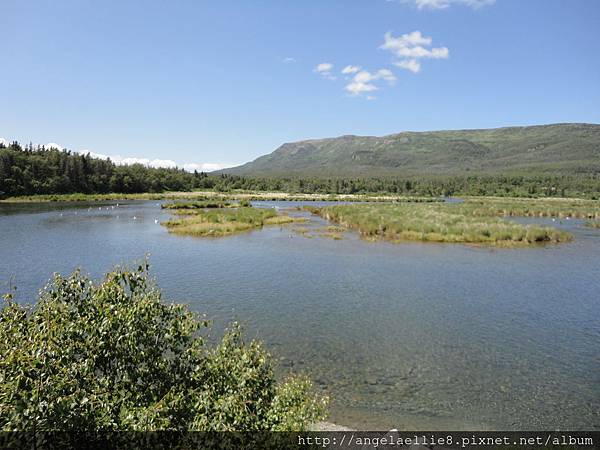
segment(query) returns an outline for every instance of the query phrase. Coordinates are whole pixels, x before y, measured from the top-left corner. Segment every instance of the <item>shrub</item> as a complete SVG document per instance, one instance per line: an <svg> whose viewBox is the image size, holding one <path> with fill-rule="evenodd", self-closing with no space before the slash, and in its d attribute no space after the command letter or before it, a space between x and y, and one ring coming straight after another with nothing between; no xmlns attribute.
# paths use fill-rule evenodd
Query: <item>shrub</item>
<svg viewBox="0 0 600 450"><path fill-rule="evenodd" d="M258 342L245 343L239 328L235 323L216 348L209 348L200 334L209 324L182 305L162 303L160 292L147 276L148 264L142 264L135 271L117 268L97 284L77 271L67 279L56 274L34 306L20 306L8 294L0 314L0 430L301 430L324 416L326 399L313 394L308 379L295 377L283 382L275 381L270 356Z"/></svg>

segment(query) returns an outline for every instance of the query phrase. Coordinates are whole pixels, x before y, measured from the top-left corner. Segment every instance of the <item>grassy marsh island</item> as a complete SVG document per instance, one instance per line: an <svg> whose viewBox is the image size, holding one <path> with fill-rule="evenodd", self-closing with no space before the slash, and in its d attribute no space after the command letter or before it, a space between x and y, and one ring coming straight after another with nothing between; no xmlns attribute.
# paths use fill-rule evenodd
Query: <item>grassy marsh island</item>
<svg viewBox="0 0 600 450"><path fill-rule="evenodd" d="M488 216L504 216L509 217L513 216L532 217L551 217L563 219L571 218L588 219L600 219L600 201L596 200L553 198L548 198L528 199L524 198L474 197L470 197L465 200L463 205L472 215L485 217Z"/></svg>
<svg viewBox="0 0 600 450"><path fill-rule="evenodd" d="M353 205L338 205L319 208L305 207L311 212L342 226L358 230L363 237L371 239L384 239L401 242L406 240L436 242L485 244L503 246L515 246L551 242L555 243L570 241L571 234L554 228L535 225L523 225L492 216L472 215L472 205L464 204L357 204Z"/></svg>
<svg viewBox="0 0 600 450"><path fill-rule="evenodd" d="M327 238L335 240L341 240L344 238L344 234L349 228L333 225L323 227L296 227L291 230L303 237L310 238L319 237L323 238Z"/></svg>
<svg viewBox="0 0 600 450"><path fill-rule="evenodd" d="M266 225L280 225L295 222L301 222L307 219L278 214L274 208L256 208L249 206L243 206L219 208L207 208L203 209L191 207L185 204L179 204L178 208L170 209L177 217L162 223L170 232L178 234L205 237L216 237L225 236L260 228Z"/></svg>
<svg viewBox="0 0 600 450"><path fill-rule="evenodd" d="M177 202L162 204L161 209L178 210L199 210L201 209L226 208L234 206L231 202L226 201L210 200L203 200L205 201L183 202Z"/></svg>

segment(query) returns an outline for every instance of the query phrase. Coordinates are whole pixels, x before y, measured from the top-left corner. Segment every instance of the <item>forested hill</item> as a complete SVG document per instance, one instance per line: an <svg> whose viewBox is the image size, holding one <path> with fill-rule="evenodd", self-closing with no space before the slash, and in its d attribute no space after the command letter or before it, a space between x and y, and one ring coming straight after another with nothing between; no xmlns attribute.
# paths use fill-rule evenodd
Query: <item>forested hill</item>
<svg viewBox="0 0 600 450"><path fill-rule="evenodd" d="M360 136L343 136L335 138L309 140L284 144L273 152L241 166L224 170L224 173L255 176L323 176L356 177L430 175L467 175L520 174L525 175L540 174L571 175L585 173L600 173L600 124L554 124L536 126L473 130L418 132L404 132L382 137Z"/></svg>
<svg viewBox="0 0 600 450"><path fill-rule="evenodd" d="M189 173L181 169L152 168L140 164L128 165L117 165L109 160L94 158L87 154L80 154L64 150L24 147L15 142L5 148L0 142L0 198L41 194L74 194L135 193L213 189L219 191L230 191L236 189L298 193L325 193L350 194L380 192L408 195L474 195L583 197L600 198L600 172L594 170L598 163L597 157L579 172L566 174L531 172L523 175L489 174L472 172L462 175L442 175L433 173L421 175L367 177L351 176L343 178L335 175L299 176L292 170L282 176L241 176L230 174Z"/></svg>
<svg viewBox="0 0 600 450"><path fill-rule="evenodd" d="M106 193L114 192L121 193L161 192L165 190L189 190L200 186L207 175L203 173L188 173L181 169L151 168L140 164L128 165L117 165L108 160L91 157L89 154L80 154L64 150L32 146L22 147L17 141L6 147L0 143L0 197L37 194Z"/></svg>

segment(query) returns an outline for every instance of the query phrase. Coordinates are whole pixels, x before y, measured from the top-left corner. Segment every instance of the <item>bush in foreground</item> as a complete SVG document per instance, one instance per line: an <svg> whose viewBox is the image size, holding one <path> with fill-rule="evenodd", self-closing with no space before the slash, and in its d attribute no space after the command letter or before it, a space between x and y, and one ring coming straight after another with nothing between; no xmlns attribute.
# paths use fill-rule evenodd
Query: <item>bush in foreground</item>
<svg viewBox="0 0 600 450"><path fill-rule="evenodd" d="M161 303L161 292L148 280L146 263L133 271L117 268L97 284L78 272L66 278L56 274L34 306L20 306L7 294L0 316L0 430L241 430L301 430L324 417L327 402L313 393L311 383L303 377L293 377L284 382L275 381L269 354L256 342L245 343L236 324L215 348L208 347L199 332L208 327L208 323L190 312L185 305Z"/></svg>

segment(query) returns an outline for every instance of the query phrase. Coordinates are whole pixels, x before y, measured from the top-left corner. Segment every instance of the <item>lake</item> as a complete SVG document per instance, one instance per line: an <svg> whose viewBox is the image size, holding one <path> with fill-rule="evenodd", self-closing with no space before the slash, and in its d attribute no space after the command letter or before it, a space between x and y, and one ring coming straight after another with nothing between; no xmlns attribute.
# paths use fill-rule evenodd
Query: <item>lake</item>
<svg viewBox="0 0 600 450"><path fill-rule="evenodd" d="M573 243L533 248L499 249L447 244L367 242L348 231L342 240L306 236L290 231L300 225L274 226L231 237L211 239L171 235L158 222L169 217L157 201L84 204L0 204L0 290L7 291L9 283L16 284L19 302L32 302L53 272L69 273L77 266L96 278L119 263L133 263L148 254L152 272L167 299L187 303L213 320L215 337L229 321L240 320L248 336L261 339L276 358L278 373L301 372L308 374L319 389L332 397L330 421L352 427L386 429L600 429L600 230L583 227L581 221L521 220L558 226L573 232ZM296 207L300 202L255 202L255 206ZM313 216L303 227L318 230L328 223Z"/></svg>

